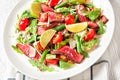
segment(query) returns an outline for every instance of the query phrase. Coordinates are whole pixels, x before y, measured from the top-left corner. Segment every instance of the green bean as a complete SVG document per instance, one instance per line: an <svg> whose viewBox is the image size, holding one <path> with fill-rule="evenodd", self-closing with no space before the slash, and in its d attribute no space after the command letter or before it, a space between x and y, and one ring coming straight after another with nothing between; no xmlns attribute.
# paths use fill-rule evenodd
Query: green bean
<svg viewBox="0 0 120 80"><path fill-rule="evenodd" d="M82 42L80 38L80 35L79 37L76 33L74 36L74 37L77 43L77 51L78 53L84 55L82 56L88 57L88 53L87 52L83 50L82 46Z"/></svg>
<svg viewBox="0 0 120 80"><path fill-rule="evenodd" d="M54 11L59 12L63 12L61 13L66 12L70 12L70 8L62 7L63 8L58 8Z"/></svg>
<svg viewBox="0 0 120 80"><path fill-rule="evenodd" d="M47 48L42 54L40 60L41 64L43 62L45 57L49 51Z"/></svg>
<svg viewBox="0 0 120 80"><path fill-rule="evenodd" d="M80 37L76 34L75 33L75 37L74 35L77 45L77 52L80 53L82 52L81 49Z"/></svg>
<svg viewBox="0 0 120 80"><path fill-rule="evenodd" d="M70 1L66 0L65 1L59 4L54 7L56 9L62 7L68 3Z"/></svg>
<svg viewBox="0 0 120 80"><path fill-rule="evenodd" d="M57 26L54 28L53 29L57 31L63 30L65 28L65 24L64 24Z"/></svg>
<svg viewBox="0 0 120 80"><path fill-rule="evenodd" d="M76 23L78 19L78 15L76 14L75 16L74 23Z"/></svg>

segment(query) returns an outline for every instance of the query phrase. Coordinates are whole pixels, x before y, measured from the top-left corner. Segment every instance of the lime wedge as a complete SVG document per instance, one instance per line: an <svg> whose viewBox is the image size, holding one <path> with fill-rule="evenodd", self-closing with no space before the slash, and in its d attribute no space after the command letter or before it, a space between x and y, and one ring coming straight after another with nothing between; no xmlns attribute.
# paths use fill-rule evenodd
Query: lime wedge
<svg viewBox="0 0 120 80"><path fill-rule="evenodd" d="M66 25L66 29L71 32L80 32L86 29L88 25L88 23L86 22L82 22L84 23L79 23L68 25Z"/></svg>
<svg viewBox="0 0 120 80"><path fill-rule="evenodd" d="M30 11L31 14L34 18L38 18L41 11L41 6L40 8L41 3L39 2L34 2L31 4Z"/></svg>
<svg viewBox="0 0 120 80"><path fill-rule="evenodd" d="M45 48L50 41L54 35L55 35L56 31L52 29L48 29L50 30L46 30L46 31L42 33L40 40L40 43L43 48Z"/></svg>

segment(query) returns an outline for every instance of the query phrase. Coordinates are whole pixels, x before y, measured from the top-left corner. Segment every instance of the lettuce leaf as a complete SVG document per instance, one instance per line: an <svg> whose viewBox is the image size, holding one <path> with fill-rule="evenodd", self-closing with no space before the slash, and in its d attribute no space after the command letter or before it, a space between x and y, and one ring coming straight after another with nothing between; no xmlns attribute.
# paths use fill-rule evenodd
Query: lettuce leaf
<svg viewBox="0 0 120 80"><path fill-rule="evenodd" d="M100 35L105 33L105 28L104 27L106 26L100 19L99 24L99 28L97 34Z"/></svg>
<svg viewBox="0 0 120 80"><path fill-rule="evenodd" d="M99 8L95 8L93 11L89 12L87 12L87 17L91 20L93 21L97 19L99 16L101 12L101 9Z"/></svg>

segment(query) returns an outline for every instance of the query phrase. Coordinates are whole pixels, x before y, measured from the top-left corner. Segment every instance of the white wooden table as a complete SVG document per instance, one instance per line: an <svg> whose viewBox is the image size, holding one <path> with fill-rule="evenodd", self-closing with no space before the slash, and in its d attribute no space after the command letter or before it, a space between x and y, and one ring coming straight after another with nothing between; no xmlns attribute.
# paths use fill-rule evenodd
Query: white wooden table
<svg viewBox="0 0 120 80"><path fill-rule="evenodd" d="M105 52L105 53L102 57L101 59L108 60L110 62L111 66L109 76L110 74L109 79L112 80L120 80L120 47L119 49L120 43L120 1L118 0L110 0L111 3L113 7L115 15L115 21L116 19L115 24L115 30L111 43L108 48ZM0 0L0 39L2 39L3 29L5 25L5 20L6 22L7 17L12 9L17 3L18 2L20 1L18 0ZM2 49L2 45L0 48L0 52ZM5 53L0 53L0 54L4 54ZM0 44L2 44L1 42L0 40ZM0 71L1 73L1 69Z"/></svg>

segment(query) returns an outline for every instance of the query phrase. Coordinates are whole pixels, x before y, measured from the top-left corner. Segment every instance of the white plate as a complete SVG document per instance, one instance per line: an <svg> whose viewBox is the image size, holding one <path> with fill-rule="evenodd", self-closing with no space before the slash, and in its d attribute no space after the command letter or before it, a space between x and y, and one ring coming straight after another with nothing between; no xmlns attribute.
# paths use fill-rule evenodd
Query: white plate
<svg viewBox="0 0 120 80"><path fill-rule="evenodd" d="M99 47L92 52L91 53L89 58L85 59L82 63L78 65L73 68L66 70L58 72L41 72L35 68L31 66L32 65L28 63L30 62L28 62L26 57L18 54L11 48L11 45L13 45L15 41L15 40L10 36L14 33L16 21L17 21L17 14L22 14L20 13L24 11L23 10L29 9L30 5L31 4L33 0L21 0L12 11L8 18L4 31L4 47L7 55L11 63L18 69L23 73L34 78L46 80L51 80L62 79L70 77L82 72L88 68L100 58L103 54L107 48L110 43L110 41L111 41L114 30L114 24L115 20L114 19L114 15L113 10L109 1L110 0L95 0L93 1L97 6L102 8L103 12L107 17L109 20L108 24L107 22L107 26L106 33L103 35L102 36L100 42Z"/></svg>

